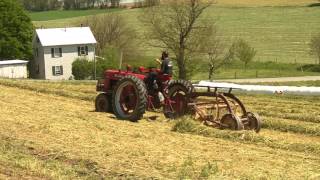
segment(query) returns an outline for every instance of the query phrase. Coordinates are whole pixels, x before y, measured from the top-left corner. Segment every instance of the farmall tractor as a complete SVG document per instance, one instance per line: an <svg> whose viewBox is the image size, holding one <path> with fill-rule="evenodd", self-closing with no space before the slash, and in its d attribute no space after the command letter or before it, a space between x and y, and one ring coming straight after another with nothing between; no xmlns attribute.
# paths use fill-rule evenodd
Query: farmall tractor
<svg viewBox="0 0 320 180"><path fill-rule="evenodd" d="M126 70L106 70L104 74L104 79L98 81L97 86L97 90L99 94L96 98L95 105L96 111L114 113L117 119L128 120L134 122L140 120L147 110L157 110L161 109L166 118L174 119L188 114L197 120L201 121L206 125L222 129L241 130L254 130L259 133L261 126L261 121L258 115L254 113L248 112L241 101L231 93L232 89L229 88L227 92L220 92L220 88L194 85L188 81L182 80L172 80L172 76L165 74L161 74L159 69L153 68L147 68L141 67L134 72L129 65ZM157 72L157 89L151 86L148 80L148 75L153 72Z"/></svg>

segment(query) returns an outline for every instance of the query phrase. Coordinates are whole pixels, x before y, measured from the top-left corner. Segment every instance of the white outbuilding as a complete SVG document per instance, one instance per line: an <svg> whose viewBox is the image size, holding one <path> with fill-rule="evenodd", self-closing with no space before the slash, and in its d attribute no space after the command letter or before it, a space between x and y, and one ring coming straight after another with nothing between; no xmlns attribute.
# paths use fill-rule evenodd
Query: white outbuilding
<svg viewBox="0 0 320 180"><path fill-rule="evenodd" d="M42 29L36 29L36 34L33 41L34 55L34 60L31 65L30 73L32 78L40 79L57 80L65 80L72 79L72 64L77 58L83 59L94 60L95 56L95 46L97 42L90 28L88 27L74 27L70 28L64 28Z"/></svg>
<svg viewBox="0 0 320 180"><path fill-rule="evenodd" d="M0 77L3 78L27 78L27 65L28 61L20 60L7 60L3 61L0 61Z"/></svg>

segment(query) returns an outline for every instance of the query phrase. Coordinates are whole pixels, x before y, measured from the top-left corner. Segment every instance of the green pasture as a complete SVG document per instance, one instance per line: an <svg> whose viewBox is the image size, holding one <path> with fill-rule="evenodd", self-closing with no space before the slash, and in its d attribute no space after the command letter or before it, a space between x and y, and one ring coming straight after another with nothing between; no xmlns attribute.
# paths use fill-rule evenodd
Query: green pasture
<svg viewBox="0 0 320 180"><path fill-rule="evenodd" d="M232 41L238 38L242 38L248 41L258 51L254 61L271 61L285 63L315 63L314 57L309 54L309 48L308 44L312 35L317 34L320 28L320 8L316 7L238 7L210 7L203 17L210 21L215 22L219 31L220 35L225 42L226 46L230 45ZM103 10L86 10L82 11L66 12L70 16L64 15L59 11L47 12L52 15L47 17L48 21L40 21L38 19L45 20L45 16L42 17L36 13L31 13L31 16L34 21L35 26L54 27L77 26L82 17L67 18L73 15L78 14L86 15L105 12ZM138 19L139 13L141 13L141 9L133 9L116 12L121 14L127 18L129 24L136 29L142 34L145 30ZM146 47L141 50L149 56L159 52L159 50L152 48ZM53 18L56 13L56 20L48 20ZM59 19L64 16L66 19Z"/></svg>
<svg viewBox="0 0 320 180"><path fill-rule="evenodd" d="M34 12L30 12L28 13L30 17L33 21L43 21L58 20L70 18L81 17L85 16L101 14L111 12L119 11L121 9L90 9L88 10L69 10L65 11L61 10L50 11Z"/></svg>
<svg viewBox="0 0 320 180"><path fill-rule="evenodd" d="M298 81L290 82L267 82L259 83L257 84L266 85L283 86L305 86L320 87L320 81L318 80L314 80L316 81L300 81L296 82ZM253 83L256 84L258 83Z"/></svg>
<svg viewBox="0 0 320 180"><path fill-rule="evenodd" d="M203 18L216 24L218 29L219 35L227 48L235 39L242 38L249 42L257 51L257 55L254 59L255 63L251 64L247 71L244 71L242 64L236 63L223 69L220 69L218 74L214 78L244 78L267 77L292 76L319 75L319 73L302 72L296 69L302 64L311 63L315 63L315 57L311 56L309 52L309 44L311 36L320 33L320 7L307 7L306 5L296 6L260 7L237 7L216 5L208 9ZM63 27L78 26L87 15L92 15L106 12L115 11L125 17L130 26L134 27L140 33L141 46L139 52L143 57L134 61L126 62L135 66L149 66L153 60L160 55L161 49L154 48L146 45L143 35L146 30L138 19L142 9L132 9L130 10L94 10L68 11L56 11L44 12L52 15L50 16L37 17L37 13L30 13L36 27ZM197 73L194 75L193 79L200 79L207 78L206 60L204 58ZM273 64L274 65L265 67L265 63ZM66 12L69 16L60 14ZM65 19L60 18L65 17Z"/></svg>

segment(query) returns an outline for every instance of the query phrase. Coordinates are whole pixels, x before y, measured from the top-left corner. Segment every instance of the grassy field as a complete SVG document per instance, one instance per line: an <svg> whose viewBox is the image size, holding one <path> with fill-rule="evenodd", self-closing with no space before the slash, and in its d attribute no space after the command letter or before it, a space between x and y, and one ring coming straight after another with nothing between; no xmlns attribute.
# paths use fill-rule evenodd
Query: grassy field
<svg viewBox="0 0 320 180"><path fill-rule="evenodd" d="M58 179L145 179L156 178L165 179L303 179L318 179L320 175L320 97L256 95L241 94L240 98L244 101L249 110L260 113L264 121L263 130L258 134L251 132L233 132L217 130L205 127L189 120L171 121L165 120L162 115L148 112L139 123L133 123L115 120L112 114L98 113L94 112L93 100L96 94L94 82L78 82L74 81L58 82L23 80L12 80L0 79L1 94L0 111L0 178ZM158 119L154 122L147 118L152 115L159 115Z"/></svg>
<svg viewBox="0 0 320 180"><path fill-rule="evenodd" d="M209 21L216 22L220 35L226 46L230 45L235 39L242 38L248 41L258 51L254 61L256 61L248 71L244 72L242 66L237 63L231 67L226 68L220 71L215 77L219 79L224 78L244 78L267 77L290 76L320 75L318 73L301 72L296 70L299 64L308 63L315 63L315 58L309 54L309 43L312 35L317 34L320 27L318 20L320 17L320 7L307 7L317 2L310 0L291 1L285 0L278 0L268 1L264 0L242 1L226 0L228 1L218 1L216 5L208 9L204 16ZM34 21L35 26L54 27L79 26L84 16L61 19L60 12L49 12L53 16L41 16L45 21ZM130 10L124 10L116 13L122 14L128 21L129 25L133 27L143 34L145 30L137 18L141 12L141 9L134 9ZM142 47L140 53L147 58L136 60L133 64L145 65L149 64L145 59L149 58L150 60L158 56L161 50L149 47ZM192 79L202 79L207 78L206 72L206 68L202 68ZM102 12L102 10L94 10L92 11L80 11L79 13L90 15L93 11ZM262 62L274 63L273 68L265 67ZM64 12L73 15L78 13L68 12ZM55 16L56 20L48 20Z"/></svg>
<svg viewBox="0 0 320 180"><path fill-rule="evenodd" d="M242 62L235 61L229 65L227 65L218 70L213 79L232 79L255 78L264 78L281 77L285 77L308 76L319 76L320 73L316 72L301 71L299 67L301 67L301 64L290 64L270 62L253 62L248 65L246 70L245 70ZM208 66L204 61L204 65L197 68L197 72L193 75L192 80L201 80L208 79L208 69L207 71Z"/></svg>
<svg viewBox="0 0 320 180"><path fill-rule="evenodd" d="M290 82L271 82L255 83L256 84L264 85L281 86L299 86L316 87L320 87L320 81L316 81L318 80L314 81L300 81L296 82L298 81ZM246 84L248 84L247 82Z"/></svg>
<svg viewBox="0 0 320 180"><path fill-rule="evenodd" d="M320 17L320 8L316 7L304 7L302 6L288 7L223 7L216 6L209 9L206 14L205 18L215 21L221 34L227 45L237 38L242 38L248 41L257 51L256 61L270 61L284 63L314 63L314 58L309 53L308 44L312 35L317 33L320 26L318 20ZM48 21L34 21L35 26L53 27L78 26L82 17L76 17L72 18L60 19ZM141 9L119 11L119 13L126 17L131 26L136 28L139 32L143 33L144 29L137 19ZM153 56L159 52L159 49L147 48L142 50L148 56ZM59 13L56 14L60 17Z"/></svg>
<svg viewBox="0 0 320 180"><path fill-rule="evenodd" d="M61 10L53 11L33 12L30 12L29 14L30 18L34 21L41 21L58 20L70 18L81 17L85 16L101 14L106 13L115 12L120 10L122 9L91 9L87 10L71 10L65 11Z"/></svg>
<svg viewBox="0 0 320 180"><path fill-rule="evenodd" d="M217 0L216 3L221 6L230 6L234 7L235 6L252 7L271 6L308 6L308 5L317 3L319 1L313 0L293 0L295 1L289 0L240 0L242 1L234 0Z"/></svg>

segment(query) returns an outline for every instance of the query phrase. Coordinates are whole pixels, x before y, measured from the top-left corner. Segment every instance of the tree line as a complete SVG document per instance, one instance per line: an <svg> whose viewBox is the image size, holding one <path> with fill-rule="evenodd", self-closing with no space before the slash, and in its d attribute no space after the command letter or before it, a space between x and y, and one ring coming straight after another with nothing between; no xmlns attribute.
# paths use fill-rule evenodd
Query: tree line
<svg viewBox="0 0 320 180"><path fill-rule="evenodd" d="M20 0L21 3L27 11L42 11L53 10L62 9L66 10L75 9L86 9L100 7L100 8L113 7L119 7L120 3L120 0Z"/></svg>

